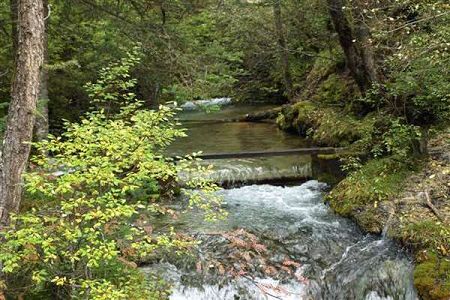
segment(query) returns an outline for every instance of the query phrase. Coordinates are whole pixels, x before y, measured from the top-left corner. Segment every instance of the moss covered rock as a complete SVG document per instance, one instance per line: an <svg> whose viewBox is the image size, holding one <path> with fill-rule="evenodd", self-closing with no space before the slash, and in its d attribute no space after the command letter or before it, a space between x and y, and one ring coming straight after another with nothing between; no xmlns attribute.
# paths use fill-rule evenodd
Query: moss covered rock
<svg viewBox="0 0 450 300"><path fill-rule="evenodd" d="M406 178L411 171L407 165L398 162L391 158L382 158L384 159L372 160L348 176L337 185L329 194L326 198L333 210L341 215L355 219L365 231L379 233L382 229L387 218L388 213L379 209L381 203L389 199L398 193Z"/></svg>
<svg viewBox="0 0 450 300"><path fill-rule="evenodd" d="M353 99L359 96L359 92L354 82L350 77L337 74L334 73L328 76L318 87L315 94L311 96L311 101L313 102L326 104L330 105L347 106L353 103Z"/></svg>
<svg viewBox="0 0 450 300"><path fill-rule="evenodd" d="M318 94L318 90L323 82L332 74L338 73L338 71L343 69L345 65L345 61L341 48L337 47L330 50L328 49L320 52L311 69L309 72L307 77L302 88L302 91L298 98L299 101L309 100L314 95Z"/></svg>
<svg viewBox="0 0 450 300"><path fill-rule="evenodd" d="M422 253L422 260L416 267L414 273L414 282L420 296L425 300L445 300L450 299L450 259L448 258L439 257L436 253L430 252L432 253Z"/></svg>
<svg viewBox="0 0 450 300"><path fill-rule="evenodd" d="M450 132L435 137L429 143L436 151L428 158L406 162L393 156L369 161L358 170L351 173L332 190L327 198L330 205L337 213L354 219L365 230L369 232L380 232L384 228L388 228L387 234L410 248L415 255L417 264L414 273L414 283L421 297L426 300L439 300L450 299L450 187L450 171L446 157L450 146ZM427 201L431 202L435 210L431 209Z"/></svg>
<svg viewBox="0 0 450 300"><path fill-rule="evenodd" d="M346 147L359 140L364 137L367 133L371 131L376 119L370 115L363 119L359 119L325 106L321 106L309 101L303 101L290 106L284 107L277 119L277 123L280 128L284 130L293 131L304 137L310 139L313 143L323 146L335 146Z"/></svg>

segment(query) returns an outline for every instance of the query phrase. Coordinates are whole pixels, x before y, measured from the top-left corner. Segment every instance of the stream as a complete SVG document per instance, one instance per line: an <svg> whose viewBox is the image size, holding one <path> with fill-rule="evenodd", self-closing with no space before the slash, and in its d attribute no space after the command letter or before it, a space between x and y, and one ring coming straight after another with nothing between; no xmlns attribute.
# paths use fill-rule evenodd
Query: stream
<svg viewBox="0 0 450 300"><path fill-rule="evenodd" d="M308 156L288 156L268 158L213 160L207 162L215 166L214 179L219 182L227 182L228 188L219 191L229 214L228 219L212 223L204 221L195 210L181 215L176 222L177 229L193 235L201 241L199 253L200 257L213 257L216 261L225 263L229 254L225 249L223 236L216 234L242 229L255 236L267 246L267 261L279 265L290 261L294 262L291 277L270 276L258 270L232 277L214 272L200 272L191 266L166 262L143 269L147 272L157 273L173 284L174 288L170 299L214 300L225 299L363 299L367 300L384 299L418 299L412 280L412 265L409 255L393 241L384 237L364 234L352 221L335 215L323 202L323 198L330 186L327 179L339 176L336 166L331 163L319 161ZM213 114L194 110L181 113L180 118L188 129L188 137L177 142L169 149L174 154L182 154L201 150L206 153L260 150L274 150L307 147L307 143L300 138L278 130L273 123L238 123L214 122L252 111L266 109L270 106L230 105Z"/></svg>

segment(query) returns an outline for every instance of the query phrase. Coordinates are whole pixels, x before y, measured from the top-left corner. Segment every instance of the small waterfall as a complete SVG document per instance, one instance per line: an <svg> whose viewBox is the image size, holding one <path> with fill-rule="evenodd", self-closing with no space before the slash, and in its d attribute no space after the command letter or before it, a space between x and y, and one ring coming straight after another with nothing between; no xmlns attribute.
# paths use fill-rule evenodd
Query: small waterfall
<svg viewBox="0 0 450 300"><path fill-rule="evenodd" d="M206 165L210 164L214 166L213 171L209 171L205 176L223 187L234 187L251 184L264 184L269 183L271 184L300 183L312 178L312 165L310 161L303 159L303 161L299 160L276 157L275 158L255 159L214 160L202 161L201 164ZM185 174L179 174L182 181L186 182L193 176L198 176L198 174Z"/></svg>
<svg viewBox="0 0 450 300"><path fill-rule="evenodd" d="M387 238L387 235L390 224L391 226L392 219L395 213L395 211L393 207L389 206L388 209L388 218L385 225L384 226L382 232L382 236L383 238Z"/></svg>
<svg viewBox="0 0 450 300"><path fill-rule="evenodd" d="M239 227L256 235L267 245L271 261L282 261L286 257L300 264L296 274L308 280L282 280L259 273L234 278L207 273L200 275L191 267L177 267L165 264L162 268L163 277L175 285L171 300L191 300L278 299L286 300L297 299L329 299L344 300L348 299L381 300L389 299L418 300L412 278L412 265L409 259L394 242L387 238L363 234L353 222L335 215L323 203L322 197L326 184L313 180L298 186L287 187L268 185L254 185L218 191L226 202L229 215L226 220L213 223L206 222L194 211L181 215L179 221L188 233L206 233L195 235L203 241L200 245L202 253L212 254L215 259L225 261L227 256L222 250L221 240L212 238L208 233L229 232Z"/></svg>

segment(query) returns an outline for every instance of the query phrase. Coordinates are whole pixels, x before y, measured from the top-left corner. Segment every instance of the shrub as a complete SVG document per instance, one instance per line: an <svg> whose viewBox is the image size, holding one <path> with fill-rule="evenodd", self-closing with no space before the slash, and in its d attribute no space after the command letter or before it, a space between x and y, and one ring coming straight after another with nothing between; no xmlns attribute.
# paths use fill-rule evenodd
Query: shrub
<svg viewBox="0 0 450 300"><path fill-rule="evenodd" d="M368 162L357 170L353 172L336 186L327 198L333 210L344 216L351 216L355 210L364 206L369 205L375 206L380 202L387 200L398 192L405 179L410 171L407 165L399 161L392 157L388 157L380 159L375 159Z"/></svg>
<svg viewBox="0 0 450 300"><path fill-rule="evenodd" d="M23 295L49 298L116 299L142 299L167 297L167 293L163 285L151 283L137 270L133 261L142 257L168 250L181 254L194 242L171 231L165 234L155 233L151 226L151 220L136 220L141 212L166 213L161 197L163 192L161 183L177 180L177 174L191 167L189 158L178 163L164 157L164 150L175 139L186 135L183 130L176 128L175 109L161 106L157 111L143 110L138 100L121 108L116 115L108 115L102 110L89 113L78 123L66 123L66 132L58 137L50 136L45 141L35 144L37 155L32 158L29 172L25 175L26 191L30 209L12 217L10 226L1 232L0 258L6 278L7 294L12 296ZM186 191L191 196L190 203L205 210L210 218L220 215L220 200L211 194L218 188L203 178L194 178L188 183L190 188L200 188L202 193ZM111 68L112 72L128 72L129 69ZM111 78L109 72L101 74L103 79ZM118 74L114 78L129 78ZM106 79L103 85L110 86Z"/></svg>

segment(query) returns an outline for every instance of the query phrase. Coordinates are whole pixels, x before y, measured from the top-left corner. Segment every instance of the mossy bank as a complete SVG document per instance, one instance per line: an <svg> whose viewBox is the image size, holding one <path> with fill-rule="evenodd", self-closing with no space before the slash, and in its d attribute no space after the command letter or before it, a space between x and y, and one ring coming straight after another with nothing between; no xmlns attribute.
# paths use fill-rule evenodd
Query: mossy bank
<svg viewBox="0 0 450 300"><path fill-rule="evenodd" d="M280 128L296 133L309 139L315 144L322 145L347 147L352 155L341 158L348 175L332 189L326 199L332 209L340 215L354 219L365 231L377 234L384 234L397 240L412 250L416 265L414 273L414 282L420 296L425 300L450 299L450 130L440 130L429 141L429 155L420 154L420 134L414 137L406 126L402 131L395 121L389 121L382 112L369 114L363 117L353 116L336 107L312 101L302 101L283 109L277 120ZM414 138L405 139L407 135Z"/></svg>

